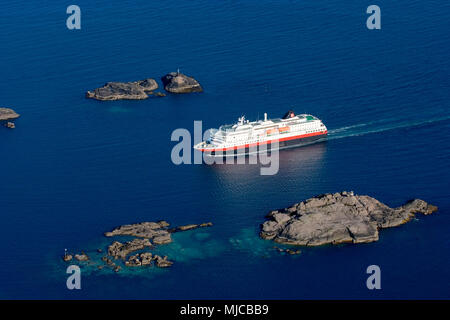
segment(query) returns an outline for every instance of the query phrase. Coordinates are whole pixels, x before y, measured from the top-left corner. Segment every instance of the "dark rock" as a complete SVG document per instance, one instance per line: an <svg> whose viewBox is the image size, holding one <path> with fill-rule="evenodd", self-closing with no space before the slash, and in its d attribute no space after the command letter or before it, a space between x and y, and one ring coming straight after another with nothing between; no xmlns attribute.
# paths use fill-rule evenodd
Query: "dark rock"
<svg viewBox="0 0 450 320"><path fill-rule="evenodd" d="M368 196L358 196L351 192L341 192L343 193L327 194L317 196L280 211L285 213L274 212L270 214L270 219L262 224L260 236L265 239L273 240L279 243L309 246L315 246L327 244L335 244L347 242L358 243L364 243L378 240L378 230L383 228L394 227L408 222L416 213L429 214L437 210L437 207L418 199L411 201L398 208L390 208L377 200Z"/></svg>
<svg viewBox="0 0 450 320"><path fill-rule="evenodd" d="M172 93L185 93L198 92L202 92L203 90L199 83L193 78L185 75L178 72L171 72L161 78L165 90Z"/></svg>
<svg viewBox="0 0 450 320"><path fill-rule="evenodd" d="M154 79L148 78L150 79L140 80L135 82L131 82L138 85L146 92L151 92L157 89L158 89L158 85L156 81Z"/></svg>
<svg viewBox="0 0 450 320"><path fill-rule="evenodd" d="M120 100L124 99L133 100L142 100L148 98L147 92L149 92L157 89L158 85L154 79L147 79L134 82L110 82L106 83L103 87L95 89L93 92L87 90L86 97L89 98L106 101L109 100Z"/></svg>

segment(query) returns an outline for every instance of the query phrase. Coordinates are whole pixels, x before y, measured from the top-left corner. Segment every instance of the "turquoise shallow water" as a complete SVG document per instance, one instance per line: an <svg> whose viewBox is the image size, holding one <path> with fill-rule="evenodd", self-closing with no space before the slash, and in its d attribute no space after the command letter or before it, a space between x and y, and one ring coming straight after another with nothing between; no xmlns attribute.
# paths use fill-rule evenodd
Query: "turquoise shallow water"
<svg viewBox="0 0 450 320"><path fill-rule="evenodd" d="M152 298L269 298L273 299L346 298L449 298L449 177L449 33L450 5L445 1L378 1L382 11L382 30L370 31L365 28L366 5L356 1L227 1L164 2L140 1L78 1L82 14L82 30L70 31L65 28L65 6L55 1L36 4L13 1L0 4L1 105L10 106L22 115L15 130L0 129L0 166L3 170L0 185L1 237L0 298ZM271 250L271 244L258 238L258 228L268 210L284 207L317 194L351 189L360 194L368 194L394 207L416 196L439 206L440 211L433 216L421 217L402 227L382 231L379 243L303 249L301 256L282 256ZM179 128L193 129L193 120L203 120L204 129L235 121L242 114L253 120L265 113L277 118L290 108L320 117L330 130L329 142L280 152L280 170L276 176L260 176L258 165L174 165L170 160L172 130ZM171 270L132 271L114 274L82 266L82 291L70 291L65 288L66 274L59 258L67 247L70 251L93 250L108 243L101 234L121 224L164 219L175 225L213 221L214 227L178 235L166 249L168 255L178 252ZM127 81L160 76L177 68L201 81L205 93L135 101L100 102L84 99L84 93L109 81ZM378 264L382 271L382 291L368 291L365 285L367 265Z"/></svg>

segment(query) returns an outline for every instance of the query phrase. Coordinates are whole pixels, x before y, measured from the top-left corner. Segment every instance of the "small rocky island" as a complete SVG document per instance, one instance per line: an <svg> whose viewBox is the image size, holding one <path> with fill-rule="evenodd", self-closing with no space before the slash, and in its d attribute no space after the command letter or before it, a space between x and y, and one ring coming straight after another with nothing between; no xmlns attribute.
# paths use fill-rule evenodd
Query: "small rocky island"
<svg viewBox="0 0 450 320"><path fill-rule="evenodd" d="M130 267L154 266L164 268L170 267L173 263L167 256L162 257L149 251L159 245L164 245L172 242L172 233L213 226L211 222L199 224L192 224L171 228L168 222L164 221L157 222L145 222L134 224L124 225L104 234L107 237L116 237L121 236L134 237L134 239L127 241L113 241L107 248L107 254L102 256L98 269L102 269L106 266L119 273L123 266ZM63 260L67 263L73 259L82 262L89 262L94 263L86 253L82 252L79 254L64 253ZM97 253L102 253L104 249L97 249Z"/></svg>
<svg viewBox="0 0 450 320"><path fill-rule="evenodd" d="M21 116L12 109L8 108L0 108L0 122L3 123L4 121L4 126L11 129L15 128L15 123L9 120L14 120L20 117Z"/></svg>
<svg viewBox="0 0 450 320"><path fill-rule="evenodd" d="M328 244L351 243L367 243L379 240L379 229L395 227L405 223L412 219L417 212L426 215L436 212L438 208L419 199L412 200L397 208L391 208L371 197L364 195L356 195L352 192L345 192L331 194L323 194L295 204L287 208L273 211L268 214L269 220L263 223L261 228L260 237L264 239L272 240L278 243L306 246L318 246Z"/></svg>
<svg viewBox="0 0 450 320"><path fill-rule="evenodd" d="M155 92L159 87L157 82L151 78L132 82L108 82L103 87L95 89L96 90L86 92L86 98L89 98L103 101L122 100L143 100L149 98L149 95L160 97L167 95L161 92ZM185 75L179 72L171 72L161 78L165 90L171 93L179 94L179 93L202 92L203 90L198 81L191 77Z"/></svg>
<svg viewBox="0 0 450 320"><path fill-rule="evenodd" d="M169 92L178 94L182 93L201 92L204 91L198 81L191 77L185 75L179 72L172 72L160 78L163 83L164 89Z"/></svg>
<svg viewBox="0 0 450 320"><path fill-rule="evenodd" d="M164 96L165 94L158 92L154 92L158 87L157 82L153 79L150 78L148 79L131 82L110 82L106 83L103 87L95 89L93 92L87 90L86 97L89 98L105 101L118 100L140 100L147 99L151 95L160 96Z"/></svg>

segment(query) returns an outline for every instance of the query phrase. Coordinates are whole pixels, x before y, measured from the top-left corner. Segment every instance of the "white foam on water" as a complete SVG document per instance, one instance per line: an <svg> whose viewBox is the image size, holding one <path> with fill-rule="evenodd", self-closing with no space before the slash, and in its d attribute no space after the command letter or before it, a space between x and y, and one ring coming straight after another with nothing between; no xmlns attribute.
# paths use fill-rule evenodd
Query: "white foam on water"
<svg viewBox="0 0 450 320"><path fill-rule="evenodd" d="M329 130L328 140L333 140L357 136L361 136L369 134L378 133L384 132L397 129L411 128L444 121L449 120L450 116L446 116L444 117L438 117L425 120L411 121L404 120L402 121L390 121L383 120L353 125L335 129ZM361 130L356 130L359 128L364 128Z"/></svg>

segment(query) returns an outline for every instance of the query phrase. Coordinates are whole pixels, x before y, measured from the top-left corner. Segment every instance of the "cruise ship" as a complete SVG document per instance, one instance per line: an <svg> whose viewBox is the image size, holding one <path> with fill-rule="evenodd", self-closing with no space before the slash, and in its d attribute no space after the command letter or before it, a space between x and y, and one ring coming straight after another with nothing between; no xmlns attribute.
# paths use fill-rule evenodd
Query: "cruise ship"
<svg viewBox="0 0 450 320"><path fill-rule="evenodd" d="M308 114L301 114L297 115L292 111L288 111L282 118L270 119L267 118L267 113L264 114L264 120L250 122L243 116L238 119L237 123L229 125L221 125L218 130L211 130L211 134L209 139L194 146L195 149L212 156L245 155L251 153L261 151L260 145L267 145L262 150L269 150L275 146L274 142L278 142L278 149L293 147L309 144L318 140L326 138L327 134L327 129L320 119Z"/></svg>

